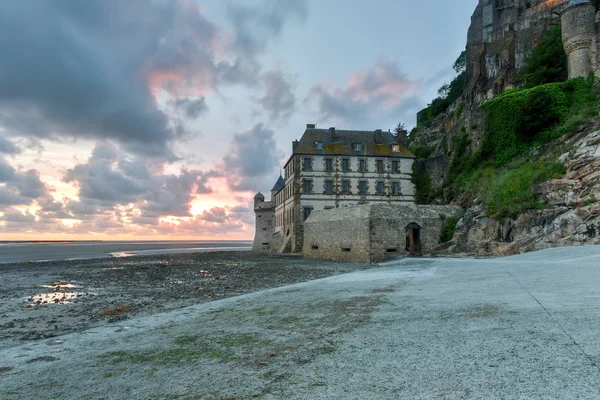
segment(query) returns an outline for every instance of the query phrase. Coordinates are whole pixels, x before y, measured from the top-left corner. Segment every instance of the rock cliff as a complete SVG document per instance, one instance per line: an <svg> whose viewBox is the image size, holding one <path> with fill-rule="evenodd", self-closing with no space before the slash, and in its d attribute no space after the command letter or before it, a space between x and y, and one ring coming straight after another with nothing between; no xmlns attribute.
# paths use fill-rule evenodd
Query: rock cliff
<svg viewBox="0 0 600 400"><path fill-rule="evenodd" d="M465 253L487 256L508 255L558 246L588 244L600 244L600 132L591 128L598 125L598 120L593 120L581 131L562 138L561 142L572 149L560 157L561 162L566 166L567 172L563 179L555 179L539 185L535 188L536 198L547 205L547 209L526 212L514 219L508 218L499 221L488 217L484 208L481 204L469 208L457 226L453 240L442 247L440 251L448 254Z"/></svg>
<svg viewBox="0 0 600 400"><path fill-rule="evenodd" d="M600 119L596 116L548 146L556 149L569 149L558 158L568 171L559 179L554 179L535 186L533 190L539 209L527 211L513 218L494 219L490 217L480 199L463 200L471 193L451 193L449 185L453 161L477 152L481 147L485 132L485 117L480 107L485 102L510 89L522 86L520 73L530 52L550 29L561 22L560 12L570 5L569 0L480 0L473 15L468 34L466 50L466 67L463 93L447 110L425 124L421 124L411 132L410 147L422 157L415 163L414 177L426 188L426 195L418 198L424 204L468 204L464 216L457 225L453 239L438 248L440 253L451 254L467 253L484 256L513 254L557 246L587 244L600 244L600 134L598 130ZM426 114L422 111L417 120Z"/></svg>

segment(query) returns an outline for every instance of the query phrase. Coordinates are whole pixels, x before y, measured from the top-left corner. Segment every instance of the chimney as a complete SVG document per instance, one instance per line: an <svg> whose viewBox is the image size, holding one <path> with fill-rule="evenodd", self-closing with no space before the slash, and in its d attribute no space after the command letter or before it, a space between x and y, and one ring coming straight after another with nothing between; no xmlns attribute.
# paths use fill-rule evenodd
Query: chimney
<svg viewBox="0 0 600 400"><path fill-rule="evenodd" d="M382 142L382 130L380 129L378 129L374 131L374 142L377 144L381 144Z"/></svg>
<svg viewBox="0 0 600 400"><path fill-rule="evenodd" d="M295 153L298 145L300 141L296 140L292 142L292 153Z"/></svg>
<svg viewBox="0 0 600 400"><path fill-rule="evenodd" d="M334 127L330 127L329 130L329 132L334 133L336 132L336 128Z"/></svg>
<svg viewBox="0 0 600 400"><path fill-rule="evenodd" d="M316 124L306 124L306 128L309 129L316 129Z"/></svg>

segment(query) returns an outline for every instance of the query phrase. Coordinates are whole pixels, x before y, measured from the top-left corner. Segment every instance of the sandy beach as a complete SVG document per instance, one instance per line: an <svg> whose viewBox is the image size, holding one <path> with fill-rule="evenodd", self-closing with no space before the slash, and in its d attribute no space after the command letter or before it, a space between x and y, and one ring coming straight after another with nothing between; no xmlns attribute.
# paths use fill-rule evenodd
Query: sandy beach
<svg viewBox="0 0 600 400"><path fill-rule="evenodd" d="M40 340L50 340L57 336L115 323L127 324L127 319L165 312L197 304L257 291L372 267L368 264L353 264L317 261L291 256L273 256L259 255L248 252L217 252L210 253L176 254L103 259L4 264L0 268L0 349Z"/></svg>

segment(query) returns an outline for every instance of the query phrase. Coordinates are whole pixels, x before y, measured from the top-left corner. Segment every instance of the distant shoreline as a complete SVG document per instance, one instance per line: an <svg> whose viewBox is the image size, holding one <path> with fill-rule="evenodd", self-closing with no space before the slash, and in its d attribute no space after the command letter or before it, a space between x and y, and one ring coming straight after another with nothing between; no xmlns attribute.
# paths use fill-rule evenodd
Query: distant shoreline
<svg viewBox="0 0 600 400"><path fill-rule="evenodd" d="M0 242L0 265L19 262L38 262L66 260L80 260L117 257L115 258L149 255L206 252L252 250L252 241L109 241L38 241L36 242Z"/></svg>

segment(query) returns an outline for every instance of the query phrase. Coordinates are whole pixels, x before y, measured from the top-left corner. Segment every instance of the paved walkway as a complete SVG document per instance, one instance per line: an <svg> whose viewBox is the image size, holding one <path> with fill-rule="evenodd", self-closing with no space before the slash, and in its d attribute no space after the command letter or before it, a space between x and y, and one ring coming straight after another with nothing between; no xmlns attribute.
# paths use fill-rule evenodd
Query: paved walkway
<svg viewBox="0 0 600 400"><path fill-rule="evenodd" d="M87 398L311 399L600 399L600 247L560 248L500 259L409 259L383 265L380 269L358 272L191 307L174 312L127 321L127 326L114 326L0 351L0 368L13 367L8 372L0 372L0 398Z"/></svg>

